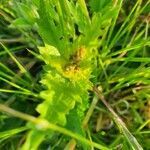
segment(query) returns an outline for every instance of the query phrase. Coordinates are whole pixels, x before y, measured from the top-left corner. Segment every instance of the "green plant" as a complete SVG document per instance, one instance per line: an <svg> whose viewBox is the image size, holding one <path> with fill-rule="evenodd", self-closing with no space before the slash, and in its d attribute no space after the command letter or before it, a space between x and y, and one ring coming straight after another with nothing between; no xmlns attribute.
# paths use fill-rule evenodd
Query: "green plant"
<svg viewBox="0 0 150 150"><path fill-rule="evenodd" d="M126 12L125 4L123 4L123 0L108 1L90 0L86 2L83 0L74 1L64 0L25 0L21 2L13 1L16 19L11 23L10 27L18 29L23 34L23 41L30 43L30 48L38 47L39 53L29 50L35 57L45 62L44 72L41 76L41 83L42 85L36 93L27 86L23 89L20 85L24 82L14 84L13 81L9 82L9 77L1 73L5 77L0 79L20 90L23 90L24 94L30 95L38 99L39 104L35 107L40 117L29 119L30 116L23 118L24 114L17 116L33 123L27 123L27 128L31 129L27 135L25 142L22 147L23 150L38 149L41 143L45 141L45 137L51 140L58 135L53 131L58 131L66 134L81 141L76 144L82 149L89 149L95 147L102 149L111 149L118 145L121 138L117 138L112 142L108 148L101 141L96 147L95 145L82 139L87 137L91 138L86 127L98 101L98 97L92 104L90 101L93 97L93 93L97 93L101 100L107 107L112 117L115 121L121 131L129 142L130 146L124 141L123 145L125 150L131 147L134 149L142 149L142 148L117 115L106 101L104 97L109 100L117 111L121 114L121 104L123 99L128 106L128 100L137 99L142 106L147 100L150 94L149 85L149 56L148 47L150 44L148 34L149 24L148 20L144 21L140 21L141 15L145 16L150 1L144 2L138 0L130 10L130 13ZM2 43L3 49L7 52L17 65L28 84L34 78ZM36 119L46 121L49 125L45 127L34 125L32 124L37 124ZM141 124L145 124L137 112L135 104L131 109L134 115L138 116ZM68 133L67 129L80 135L75 137L73 133ZM67 130L58 127L57 125L64 126ZM98 90L97 86L101 86L103 91ZM84 145L83 143L89 144L90 147ZM1 110L7 111L8 107ZM35 34L39 34L42 40ZM27 32L32 33L31 37ZM38 86L35 83L34 88ZM92 130L92 124L89 128ZM96 86L96 90L92 89ZM95 138L99 138L98 134ZM65 136L66 141L69 141ZM117 99L118 103L114 100Z"/></svg>

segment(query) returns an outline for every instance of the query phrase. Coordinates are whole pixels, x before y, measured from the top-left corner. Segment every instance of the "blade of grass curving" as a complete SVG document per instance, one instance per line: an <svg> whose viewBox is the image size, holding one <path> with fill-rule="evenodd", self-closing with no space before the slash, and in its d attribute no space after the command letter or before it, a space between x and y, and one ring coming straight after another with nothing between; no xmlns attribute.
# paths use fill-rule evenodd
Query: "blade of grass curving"
<svg viewBox="0 0 150 150"><path fill-rule="evenodd" d="M149 136L150 132L149 130L145 130L147 131L142 131L138 133L135 134L148 134Z"/></svg>
<svg viewBox="0 0 150 150"><path fill-rule="evenodd" d="M133 28L135 24L138 19L138 18L143 11L146 6L150 3L150 0L142 7L141 8L142 0L139 0L139 6L138 4L134 14L132 15L134 15L130 21L128 25L126 25L126 26L118 36L118 39L122 37L124 33L128 32L129 31Z"/></svg>
<svg viewBox="0 0 150 150"><path fill-rule="evenodd" d="M16 80L18 84L25 85L30 87L31 85L28 81L22 78L17 74L14 72L12 71L14 70L9 69L7 66L0 62L0 67L5 70L2 72L1 70L0 75L3 77L11 80L16 79L18 80Z"/></svg>
<svg viewBox="0 0 150 150"><path fill-rule="evenodd" d="M26 114L20 112L10 108L2 104L0 104L0 111L2 111L14 116L15 117L17 117L28 121L34 123L36 128L40 130L46 130L50 129L54 131L56 131L69 136L78 140L90 146L92 146L96 148L106 150L110 150L110 149L104 146L99 144L86 139L83 137L68 130L64 128L48 122L47 120L43 119L36 118L30 115Z"/></svg>
<svg viewBox="0 0 150 150"><path fill-rule="evenodd" d="M27 130L28 129L30 129L26 126L22 127L21 127L14 129L1 132L0 133L0 139L2 138L6 138L5 139L10 137L14 135Z"/></svg>
<svg viewBox="0 0 150 150"><path fill-rule="evenodd" d="M27 47L24 46L19 46L9 49L11 52L16 52L20 51L25 48ZM0 51L0 56L2 56L8 53L6 51L2 51L1 53Z"/></svg>
<svg viewBox="0 0 150 150"><path fill-rule="evenodd" d="M139 83L143 84L148 85L150 84L150 80L147 78L150 76L150 72L149 68L143 68L141 67L137 68L138 69L132 71L131 73L131 70L129 75L126 75L126 77L121 76L123 75L117 77L116 79L109 80L110 84L111 83L119 82L110 90L108 91L110 92L107 92L104 94L108 93L107 94L116 90L118 90L124 87L128 87L128 86L136 84L134 83Z"/></svg>
<svg viewBox="0 0 150 150"><path fill-rule="evenodd" d="M0 92L7 93L21 94L26 95L31 95L35 97L40 97L38 95L32 92L27 92L16 90L18 91L14 90L2 89L0 89Z"/></svg>
<svg viewBox="0 0 150 150"><path fill-rule="evenodd" d="M121 9L122 8L123 0L120 0L117 5L118 5L118 13L116 13L116 17L114 17L114 19L112 21L111 26L110 26L108 35L106 44L107 46L110 41L112 34L114 30L114 26L115 27L118 16ZM115 6L114 5L114 7L115 7Z"/></svg>
<svg viewBox="0 0 150 150"><path fill-rule="evenodd" d="M27 73L27 72L26 70L23 66L15 57L7 48L8 47L6 47L0 42L1 45L4 49L10 56L15 63L16 63L18 67L21 71L23 73Z"/></svg>
<svg viewBox="0 0 150 150"><path fill-rule="evenodd" d="M140 51L140 47L141 49L144 45L145 46L150 44L148 40L146 41L149 43L145 44L144 43L146 42L143 42L143 46L142 47L142 43L141 42L141 46L137 44L135 47L133 46L128 46L128 47L118 51L118 54L121 54L118 56L122 55L122 56L128 52L132 50L132 52L128 57L123 63L124 64L122 64L117 68L113 74L109 76L109 79L113 77L120 71L121 71L121 70L130 60L134 59L134 56ZM133 47L136 49L132 49ZM114 53L114 55L112 54L114 57L115 55ZM116 53L117 55L117 52Z"/></svg>
<svg viewBox="0 0 150 150"><path fill-rule="evenodd" d="M141 14L144 9L150 2L150 1L147 2L140 11L135 11L140 9L138 8L141 7L141 2L143 1L139 0L138 0L135 5L132 9L130 13L127 17L123 24L122 25L119 30L114 37L109 46L108 49L111 49L115 43L120 37L121 39L121 35L122 37L125 32L126 34L126 32L131 25L133 24L133 21L134 21L135 21L137 17ZM127 24L129 20L130 21L132 20L130 19L132 15L134 15L136 16L132 18L133 20L132 22L129 22L128 26ZM134 11L136 12L138 13L134 13Z"/></svg>
<svg viewBox="0 0 150 150"><path fill-rule="evenodd" d="M7 70L5 71L11 74L11 75L15 75L15 73L5 65L4 64L0 62L0 67L1 67L5 70Z"/></svg>
<svg viewBox="0 0 150 150"><path fill-rule="evenodd" d="M150 119L146 121L137 129L136 133L140 132L146 125L150 123Z"/></svg>
<svg viewBox="0 0 150 150"><path fill-rule="evenodd" d="M30 92L30 91L12 82L2 77L0 77L0 81L1 80L9 84L14 87L23 91L31 93Z"/></svg>
<svg viewBox="0 0 150 150"><path fill-rule="evenodd" d="M114 111L109 104L105 99L105 98L98 88L96 87L94 87L93 90L94 92L103 103L105 105L112 115L113 118L119 129L122 134L123 132L123 134L131 146L133 150L143 150L143 149L136 139L130 132L127 128L124 123L120 118Z"/></svg>
<svg viewBox="0 0 150 150"><path fill-rule="evenodd" d="M133 45L129 47L124 48L115 52L113 52L109 55L107 56L111 57L119 54L133 50L140 48L142 48L144 46L150 46L150 42L148 38L147 40L145 40L141 41L141 43L134 45Z"/></svg>
<svg viewBox="0 0 150 150"><path fill-rule="evenodd" d="M119 61L123 61L124 63L124 61L131 62L141 62L150 63L150 58L148 57L140 58L142 57L137 58L139 57L132 57L132 59L131 59L127 57L124 57L120 58L112 58L108 60L109 62L114 63ZM106 59L106 61L107 61L107 60Z"/></svg>
<svg viewBox="0 0 150 150"><path fill-rule="evenodd" d="M26 41L21 37L17 38L7 39L0 39L0 43L4 43L2 44L7 43L11 43L22 42Z"/></svg>
<svg viewBox="0 0 150 150"><path fill-rule="evenodd" d="M12 76L8 75L9 74L2 71L0 71L0 76L3 76L1 77L11 80L14 78Z"/></svg>
<svg viewBox="0 0 150 150"><path fill-rule="evenodd" d="M125 29L120 33L124 33L122 32L126 33L125 39L122 45L122 47L125 47L126 44L128 47L127 41L128 43L129 36L133 28L134 27L138 17L140 14L139 14L141 6L142 1L138 3L140 4L138 5L136 10L135 11L134 15L130 21L131 22L127 25L126 29ZM133 38L135 36L133 33ZM130 41L129 44L131 43Z"/></svg>

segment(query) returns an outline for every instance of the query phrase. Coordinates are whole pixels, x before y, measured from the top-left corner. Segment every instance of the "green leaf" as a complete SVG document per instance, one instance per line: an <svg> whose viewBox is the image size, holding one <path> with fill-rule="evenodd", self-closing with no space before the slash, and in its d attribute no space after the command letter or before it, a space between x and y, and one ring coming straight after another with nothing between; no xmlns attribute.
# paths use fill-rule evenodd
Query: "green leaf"
<svg viewBox="0 0 150 150"><path fill-rule="evenodd" d="M38 14L36 9L37 8L33 6L35 5L32 5L29 7L30 6L23 3L18 3L17 1L17 5L16 8L17 6L16 12L18 15L19 16L22 18L24 18L24 19L28 24L33 25L35 23L36 19L37 17L38 19Z"/></svg>
<svg viewBox="0 0 150 150"><path fill-rule="evenodd" d="M56 50L58 49L53 46L49 45L46 44L45 47L39 47L39 51L41 55L43 55L44 58L47 58L49 56L60 56L60 54L58 50Z"/></svg>
<svg viewBox="0 0 150 150"><path fill-rule="evenodd" d="M92 11L95 12L100 12L107 6L112 2L109 0L90 0L89 4L91 8Z"/></svg>
<svg viewBox="0 0 150 150"><path fill-rule="evenodd" d="M38 12L39 12L39 18L37 24L38 22L39 32L45 43L50 45L54 46L59 49L60 47L59 43L60 33L59 29L56 27L53 19L50 15L49 13L49 9L55 9L49 4L51 3L47 1L43 1L41 0L40 3L40 8Z"/></svg>
<svg viewBox="0 0 150 150"><path fill-rule="evenodd" d="M30 27L30 26L27 21L23 18L17 18L17 19L13 21L9 27L13 28L17 28L15 27L20 28L21 28L25 29Z"/></svg>

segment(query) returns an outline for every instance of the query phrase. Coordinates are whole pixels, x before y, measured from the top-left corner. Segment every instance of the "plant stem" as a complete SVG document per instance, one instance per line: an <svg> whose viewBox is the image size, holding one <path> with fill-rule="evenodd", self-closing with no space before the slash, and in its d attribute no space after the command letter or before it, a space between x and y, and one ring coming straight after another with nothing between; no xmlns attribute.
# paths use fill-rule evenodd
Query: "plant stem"
<svg viewBox="0 0 150 150"><path fill-rule="evenodd" d="M113 119L117 125L119 129L123 134L131 146L133 150L143 150L143 149L136 139L130 132L127 128L124 123L121 119L115 112L109 104L105 99L105 98L102 93L97 87L93 87L93 90L94 92L99 98L111 113L113 118Z"/></svg>
<svg viewBox="0 0 150 150"><path fill-rule="evenodd" d="M38 129L36 130L46 130L50 129L51 130L56 131L69 136L82 142L86 144L94 147L99 149L106 150L111 150L106 147L97 143L90 141L81 136L70 131L66 129L56 125L48 122L47 120L34 117L30 115L26 114L23 113L10 108L2 104L0 104L0 111L2 111L10 114L14 116L28 121L34 123L36 128Z"/></svg>

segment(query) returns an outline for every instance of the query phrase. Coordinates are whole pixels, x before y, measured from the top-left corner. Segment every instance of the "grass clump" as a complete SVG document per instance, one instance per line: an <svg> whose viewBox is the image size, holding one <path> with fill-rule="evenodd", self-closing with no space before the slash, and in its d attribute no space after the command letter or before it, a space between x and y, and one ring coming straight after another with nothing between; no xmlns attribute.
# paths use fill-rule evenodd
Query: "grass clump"
<svg viewBox="0 0 150 150"><path fill-rule="evenodd" d="M149 48L150 44L149 29L149 19L150 1L145 1L139 0L135 1L111 0L91 0L87 1L81 0L76 1L72 0L9 0L0 2L0 26L2 29L0 32L0 41L1 45L0 52L0 101L1 119L0 136L1 140L0 149L19 149L26 150L63 149L67 150L76 149L82 149L86 150L91 149L129 149L140 150L149 148L149 133L150 118L149 114L150 80L150 71Z"/></svg>

